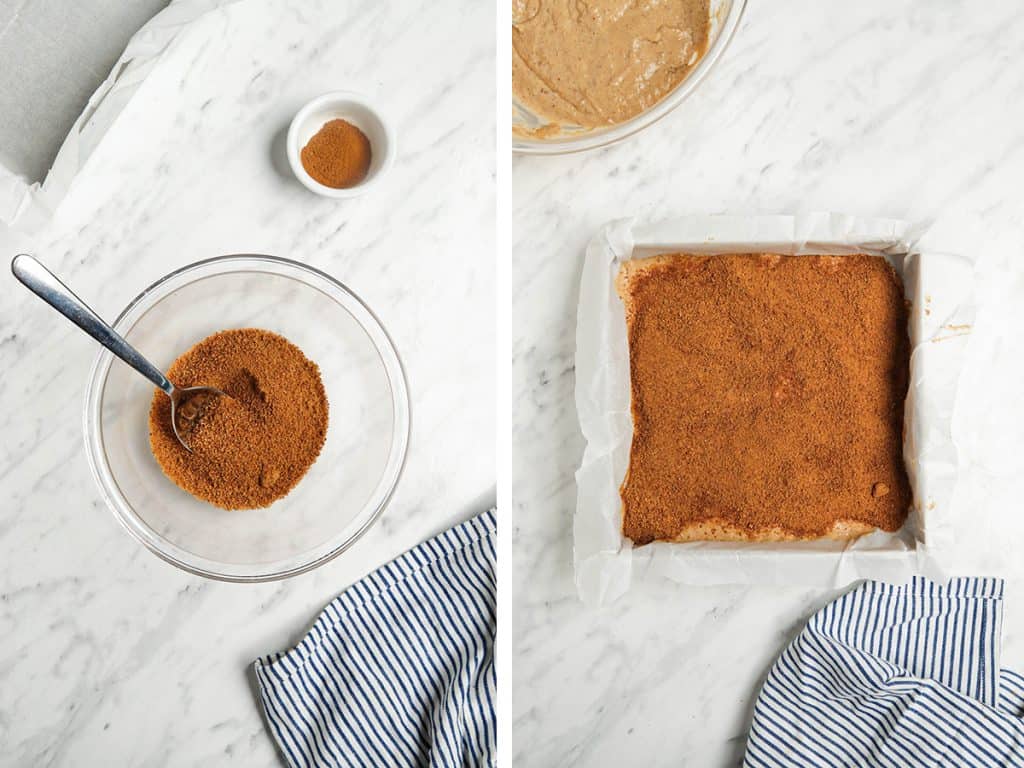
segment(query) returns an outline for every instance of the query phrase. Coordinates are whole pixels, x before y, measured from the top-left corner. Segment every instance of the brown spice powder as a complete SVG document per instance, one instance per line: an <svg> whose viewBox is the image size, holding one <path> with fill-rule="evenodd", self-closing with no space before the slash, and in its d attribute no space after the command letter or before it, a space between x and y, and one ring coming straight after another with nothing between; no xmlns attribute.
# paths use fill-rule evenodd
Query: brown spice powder
<svg viewBox="0 0 1024 768"><path fill-rule="evenodd" d="M634 431L628 474L622 488L624 534L636 543L704 538L779 540L820 538L835 533L837 523L859 533L876 528L892 531L903 525L912 498L902 456L903 409L908 383L907 307L898 276L883 258L871 256L785 256L766 254L699 256L676 254L623 265L618 289L626 302Z"/></svg>
<svg viewBox="0 0 1024 768"><path fill-rule="evenodd" d="M342 119L334 119L327 122L308 142L300 152L300 160L307 173L318 182L331 188L349 188L361 182L368 173L371 161L371 145L365 134L357 127Z"/></svg>
<svg viewBox="0 0 1024 768"><path fill-rule="evenodd" d="M201 341L178 358L166 374L179 387L206 385L218 388L231 397L217 397L201 411L188 439L193 452L189 453L175 438L170 418L170 398L156 389L150 412L150 442L153 453L166 475L188 493L225 509L265 508L291 491L317 458L327 437L328 403L318 367L297 347L279 335L258 328L221 331Z"/></svg>

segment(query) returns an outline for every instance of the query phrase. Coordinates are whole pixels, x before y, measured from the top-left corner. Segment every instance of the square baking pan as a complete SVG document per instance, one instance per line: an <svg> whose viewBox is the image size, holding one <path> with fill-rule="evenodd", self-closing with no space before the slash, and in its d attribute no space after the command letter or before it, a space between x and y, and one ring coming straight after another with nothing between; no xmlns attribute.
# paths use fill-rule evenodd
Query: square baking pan
<svg viewBox="0 0 1024 768"><path fill-rule="evenodd" d="M864 577L898 582L916 573L939 575L933 553L949 543L950 529L948 511L958 471L958 453L949 425L966 343L973 322L972 261L968 257L934 248L931 239L905 222L891 219L865 219L835 214L806 214L790 216L694 216L650 224L625 219L608 224L590 241L583 269L577 318L576 403L586 448L577 477L577 508L574 523L574 559L578 591L586 602L605 603L627 591L635 580L654 574L693 584L763 583L836 587ZM767 253L802 255L874 254L886 258L900 276L908 303L908 333L911 345L910 380L905 406L904 457L914 499L905 526L895 533L876 531L851 541L745 542L654 542L639 548L621 534L622 506L618 491L628 466L632 430L628 346L623 305L615 289L615 278L623 261L676 252L700 254Z"/></svg>

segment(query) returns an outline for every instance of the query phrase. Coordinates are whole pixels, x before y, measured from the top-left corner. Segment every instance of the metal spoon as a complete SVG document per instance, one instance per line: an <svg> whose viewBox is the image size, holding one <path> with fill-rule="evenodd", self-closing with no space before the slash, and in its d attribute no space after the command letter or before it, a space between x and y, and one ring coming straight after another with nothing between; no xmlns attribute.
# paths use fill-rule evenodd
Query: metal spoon
<svg viewBox="0 0 1024 768"><path fill-rule="evenodd" d="M227 395L217 388L202 386L178 388L157 368L106 323L61 281L32 256L21 254L12 259L11 268L14 276L34 293L164 392L171 399L171 424L176 437L183 447L191 453L186 437L198 416L215 398Z"/></svg>

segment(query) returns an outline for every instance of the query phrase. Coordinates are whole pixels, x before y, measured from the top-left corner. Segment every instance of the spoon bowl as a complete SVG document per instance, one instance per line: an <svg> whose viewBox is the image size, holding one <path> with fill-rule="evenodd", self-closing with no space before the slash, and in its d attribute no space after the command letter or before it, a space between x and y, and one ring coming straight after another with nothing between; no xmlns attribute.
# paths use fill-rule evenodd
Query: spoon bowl
<svg viewBox="0 0 1024 768"><path fill-rule="evenodd" d="M171 406L171 425L177 439L187 451L192 452L188 440L202 415L217 397L230 397L226 393L214 387L202 386L183 388L174 388L170 394Z"/></svg>

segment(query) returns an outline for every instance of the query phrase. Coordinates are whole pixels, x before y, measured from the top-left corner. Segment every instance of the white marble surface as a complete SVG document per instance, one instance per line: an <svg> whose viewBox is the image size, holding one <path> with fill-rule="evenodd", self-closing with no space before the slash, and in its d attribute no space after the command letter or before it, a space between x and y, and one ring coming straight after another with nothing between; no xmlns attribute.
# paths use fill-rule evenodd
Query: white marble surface
<svg viewBox="0 0 1024 768"><path fill-rule="evenodd" d="M512 181L513 503L502 519L512 556L501 572L511 604L503 605L501 634L510 644L501 673L508 738L501 752L509 765L568 766L728 766L741 760L751 711L760 681L783 646L834 593L798 588L723 587L703 590L664 582L649 584L604 610L586 608L576 599L571 568L571 517L575 502L574 474L583 450L572 399L575 303L584 244L604 222L628 214L654 219L695 212L767 213L824 210L922 220L949 215L974 214L1007 248L986 250L980 281L989 309L979 318L972 343L1001 350L1006 366L968 373L983 384L987 397L963 405L957 421L969 450L963 459L986 469L986 482L959 489L966 519L956 572L1015 575L1008 587L1004 659L1024 667L1024 579L1020 579L1019 543L984 530L985 510L1019 506L1022 495L1024 412L1019 403L1024 345L1019 330L1024 314L1007 296L1024 292L1024 68L1024 18L1011 0L983 4L873 0L864 3L752 0L732 47L694 96L666 119L625 143L593 154L514 160Z"/></svg>
<svg viewBox="0 0 1024 768"><path fill-rule="evenodd" d="M4 259L20 248L37 254L104 315L113 318L139 290L170 270L198 259L227 252L263 252L299 259L327 271L355 289L380 316L404 358L413 400L413 435L405 474L383 519L348 554L312 573L279 583L251 586L204 582L158 560L121 529L100 499L87 467L81 436L82 397L96 347L17 285L9 275L0 279L0 489L0 766L279 765L253 696L247 666L258 655L290 646L337 591L410 545L494 503L494 193L493 5L463 0L356 3L244 0L205 16L172 44L90 159L52 222L36 235L2 235ZM379 98L393 117L399 140L399 158L386 180L366 197L341 202L314 196L293 180L281 155L284 132L294 111L315 94L334 89L355 89Z"/></svg>

